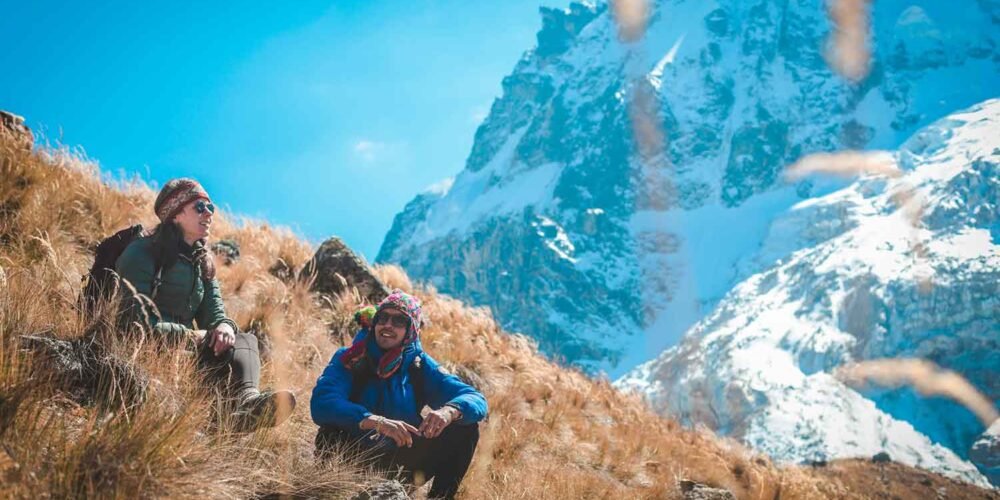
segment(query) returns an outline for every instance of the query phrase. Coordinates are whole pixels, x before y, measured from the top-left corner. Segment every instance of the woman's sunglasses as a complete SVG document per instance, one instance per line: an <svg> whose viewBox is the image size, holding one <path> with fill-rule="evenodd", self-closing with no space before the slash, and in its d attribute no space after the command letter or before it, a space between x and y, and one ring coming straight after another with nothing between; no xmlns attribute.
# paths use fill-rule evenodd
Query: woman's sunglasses
<svg viewBox="0 0 1000 500"><path fill-rule="evenodd" d="M377 325L386 323L390 323L393 327L398 328L407 328L409 325L409 320L406 316L402 315L394 315L380 314L375 319L375 324Z"/></svg>
<svg viewBox="0 0 1000 500"><path fill-rule="evenodd" d="M211 202L207 202L204 200L197 200L194 205L195 210L199 214L204 214L206 211L210 213L214 214L215 210L215 206Z"/></svg>

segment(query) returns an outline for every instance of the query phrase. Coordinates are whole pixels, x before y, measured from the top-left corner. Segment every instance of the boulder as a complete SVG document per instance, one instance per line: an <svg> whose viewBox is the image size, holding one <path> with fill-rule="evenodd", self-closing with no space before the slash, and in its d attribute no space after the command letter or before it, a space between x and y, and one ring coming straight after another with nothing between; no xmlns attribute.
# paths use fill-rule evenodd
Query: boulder
<svg viewBox="0 0 1000 500"><path fill-rule="evenodd" d="M213 253L217 255L223 259L225 265L231 265L239 261L240 255L240 245L236 240L230 239L224 239L219 241L212 243L210 247Z"/></svg>
<svg viewBox="0 0 1000 500"><path fill-rule="evenodd" d="M46 335L21 335L20 346L22 350L32 353L45 362L40 364L48 374L54 375L61 382L62 388L70 399L82 405L89 405L110 401L123 403L126 407L134 407L145 400L150 383L147 374L129 362L109 352L91 339L80 338L68 340L59 339Z"/></svg>
<svg viewBox="0 0 1000 500"><path fill-rule="evenodd" d="M689 480L681 480L679 484L682 494L683 500L736 500L736 497L730 491L719 488L715 488Z"/></svg>
<svg viewBox="0 0 1000 500"><path fill-rule="evenodd" d="M0 136L7 136L13 138L14 142L21 145L25 149L29 150L33 147L34 141L34 137L29 127L24 122L24 118L6 111L0 110Z"/></svg>
<svg viewBox="0 0 1000 500"><path fill-rule="evenodd" d="M410 498L403 484L396 480L388 480L376 484L368 488L353 498L353 500L409 500Z"/></svg>
<svg viewBox="0 0 1000 500"><path fill-rule="evenodd" d="M284 282L287 282L295 277L295 268L283 259L279 258L267 271L273 276Z"/></svg>
<svg viewBox="0 0 1000 500"><path fill-rule="evenodd" d="M315 277L312 286L313 290L326 295L333 296L351 289L356 289L362 299L370 303L377 303L389 293L388 287L378 278L374 274L372 269L362 257L353 251L337 237L331 237L321 245L314 256L304 267L300 277L304 278Z"/></svg>

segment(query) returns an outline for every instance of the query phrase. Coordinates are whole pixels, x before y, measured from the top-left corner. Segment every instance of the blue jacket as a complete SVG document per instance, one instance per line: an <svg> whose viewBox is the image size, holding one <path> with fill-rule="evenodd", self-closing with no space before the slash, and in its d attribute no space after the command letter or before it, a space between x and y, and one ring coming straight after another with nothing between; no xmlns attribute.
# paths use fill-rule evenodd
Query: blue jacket
<svg viewBox="0 0 1000 500"><path fill-rule="evenodd" d="M337 351L318 380L311 397L311 413L313 421L320 426L334 426L359 435L363 433L358 426L362 420L373 414L404 421L414 426L419 426L422 420L419 413L411 380L411 366L418 355L421 359L420 368L423 377L425 403L434 410L446 405L453 406L461 411L462 417L451 425L473 425L486 417L488 409L485 397L478 391L455 376L442 371L438 363L425 353L417 340L410 349L405 349L401 366L389 379L380 379L374 375L368 378L357 402L349 401L354 376L340 360L348 348L342 348ZM383 352L365 330L361 330L354 340L364 338L367 343L367 352L375 366Z"/></svg>

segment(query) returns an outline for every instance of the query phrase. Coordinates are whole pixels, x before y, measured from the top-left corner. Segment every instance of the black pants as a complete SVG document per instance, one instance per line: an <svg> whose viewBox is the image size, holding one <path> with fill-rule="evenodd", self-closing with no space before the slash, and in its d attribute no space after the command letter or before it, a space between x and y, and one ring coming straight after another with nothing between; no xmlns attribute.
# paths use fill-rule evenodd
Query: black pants
<svg viewBox="0 0 1000 500"><path fill-rule="evenodd" d="M200 371L209 379L221 384L226 391L233 395L241 395L247 390L259 388L261 365L257 338L251 334L239 332L236 336L233 347L216 357L210 345L210 339L206 338L199 349L197 364Z"/></svg>
<svg viewBox="0 0 1000 500"><path fill-rule="evenodd" d="M453 499L473 457L479 438L478 425L464 425L454 424L446 427L438 437L429 439L418 436L413 436L413 446L400 448L381 446L366 437L359 437L335 427L321 427L316 438L316 451L319 458L326 458L336 449L343 451L353 450L362 453L364 457L372 457L374 466L385 471L393 471L400 467L404 470L404 479L412 482L414 475L419 472L427 479L434 478L433 484L429 493L430 498Z"/></svg>

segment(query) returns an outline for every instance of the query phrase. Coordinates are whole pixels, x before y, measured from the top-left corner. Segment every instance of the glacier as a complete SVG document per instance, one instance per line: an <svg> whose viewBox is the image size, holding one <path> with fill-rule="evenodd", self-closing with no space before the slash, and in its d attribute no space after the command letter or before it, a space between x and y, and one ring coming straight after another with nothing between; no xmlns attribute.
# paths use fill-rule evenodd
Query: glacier
<svg viewBox="0 0 1000 500"><path fill-rule="evenodd" d="M655 408L690 425L703 424L776 457L795 462L812 462L844 457L868 457L885 450L895 460L987 486L988 482L966 459L970 448L984 427L969 411L947 400L918 398L911 390L854 390L831 375L834 368L854 361L892 357L929 359L966 377L992 401L1000 401L1000 202L1000 100L994 99L949 116L918 132L894 155L904 174L895 180L868 175L833 193L799 202L773 222L760 253L775 264L744 279L674 347L615 382L620 389L640 392ZM922 203L923 221L915 227L896 197L902 189L915 191L910 203Z"/></svg>

